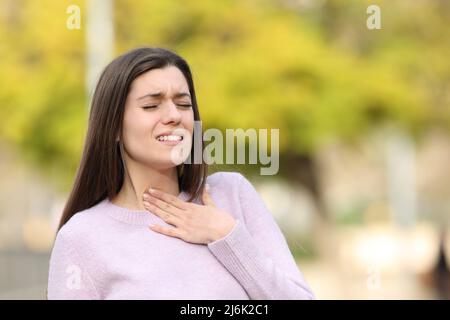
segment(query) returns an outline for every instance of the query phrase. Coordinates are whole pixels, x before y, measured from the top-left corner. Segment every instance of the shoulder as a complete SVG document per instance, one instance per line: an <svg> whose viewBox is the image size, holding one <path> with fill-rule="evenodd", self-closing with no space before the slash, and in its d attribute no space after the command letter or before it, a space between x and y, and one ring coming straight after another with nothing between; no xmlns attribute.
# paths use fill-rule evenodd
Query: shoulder
<svg viewBox="0 0 450 320"><path fill-rule="evenodd" d="M232 171L230 172L220 171L212 174L208 177L206 183L208 183L211 188L215 188L222 189L228 191L236 191L240 198L248 198L248 196L256 196L257 192L252 183L248 180L244 174L237 172Z"/></svg>
<svg viewBox="0 0 450 320"><path fill-rule="evenodd" d="M237 172L217 172L208 176L207 182L211 188L211 196L216 200L222 200L228 203L222 203L224 207L235 213L238 217L242 215L244 223L250 220L259 219L262 217L267 217L271 215L263 199L257 190L244 174Z"/></svg>
<svg viewBox="0 0 450 320"><path fill-rule="evenodd" d="M98 293L93 281L98 278L96 265L98 264L98 258L95 249L98 244L92 238L99 234L95 217L96 206L92 206L94 207L75 213L60 229L57 233L50 256L48 276L48 299L98 299Z"/></svg>
<svg viewBox="0 0 450 320"><path fill-rule="evenodd" d="M207 179L206 183L208 183L211 187L218 186L223 187L238 188L243 182L248 181L242 173L232 171L228 172L224 171L220 171L212 174L207 177Z"/></svg>
<svg viewBox="0 0 450 320"><path fill-rule="evenodd" d="M65 242L69 242L74 241L78 242L83 239L87 239L97 232L94 232L103 224L102 219L102 214L103 200L97 204L87 209L78 212L73 215L60 229L57 234L57 239Z"/></svg>

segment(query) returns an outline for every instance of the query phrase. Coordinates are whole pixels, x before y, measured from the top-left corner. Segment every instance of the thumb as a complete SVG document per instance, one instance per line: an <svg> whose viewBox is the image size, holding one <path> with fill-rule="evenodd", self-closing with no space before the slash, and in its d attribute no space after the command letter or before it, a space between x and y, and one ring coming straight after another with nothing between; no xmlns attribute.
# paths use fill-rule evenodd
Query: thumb
<svg viewBox="0 0 450 320"><path fill-rule="evenodd" d="M202 194L202 199L204 204L207 205L215 206L215 204L209 192L210 192L210 189L209 184L206 184Z"/></svg>

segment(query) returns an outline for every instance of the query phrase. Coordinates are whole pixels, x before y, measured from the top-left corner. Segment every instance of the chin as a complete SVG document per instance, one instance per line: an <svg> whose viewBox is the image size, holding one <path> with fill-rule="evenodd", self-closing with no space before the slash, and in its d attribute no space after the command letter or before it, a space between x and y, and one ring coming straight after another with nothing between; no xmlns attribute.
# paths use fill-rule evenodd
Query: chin
<svg viewBox="0 0 450 320"><path fill-rule="evenodd" d="M148 166L154 168L158 170L166 170L174 168L176 168L179 164L173 162L170 158L170 156L167 156L169 157L163 159L163 158L154 159L147 162L146 161L146 166Z"/></svg>

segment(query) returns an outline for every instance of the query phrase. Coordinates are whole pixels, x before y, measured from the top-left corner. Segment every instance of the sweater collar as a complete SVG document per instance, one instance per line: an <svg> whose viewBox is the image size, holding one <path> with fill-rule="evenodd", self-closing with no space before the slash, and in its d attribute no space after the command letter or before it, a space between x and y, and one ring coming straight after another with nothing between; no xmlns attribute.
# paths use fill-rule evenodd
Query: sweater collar
<svg viewBox="0 0 450 320"><path fill-rule="evenodd" d="M155 222L159 223L164 222L165 221L155 214L149 211L143 210L134 210L123 207L117 205L112 203L108 197L101 202L101 204L104 208L109 216L114 219L122 222L134 225L148 225ZM188 200L190 195L183 191L176 197L184 201Z"/></svg>

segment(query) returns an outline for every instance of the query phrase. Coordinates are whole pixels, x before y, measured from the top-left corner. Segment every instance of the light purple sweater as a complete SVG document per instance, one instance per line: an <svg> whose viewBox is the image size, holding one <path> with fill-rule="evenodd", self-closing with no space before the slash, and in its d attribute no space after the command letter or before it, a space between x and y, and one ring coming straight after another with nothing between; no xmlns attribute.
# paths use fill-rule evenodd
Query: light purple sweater
<svg viewBox="0 0 450 320"><path fill-rule="evenodd" d="M51 255L48 284L48 299L225 299L247 300L252 299L316 299L296 264L281 231L252 184L238 172L217 172L207 177L211 196L217 206L231 214L238 221L233 229L224 237L206 245L194 244L149 230L148 225L152 223L173 227L154 214L147 211L134 211L114 205L107 198L89 209L76 213L58 232ZM187 201L187 194L183 192L178 197Z"/></svg>

